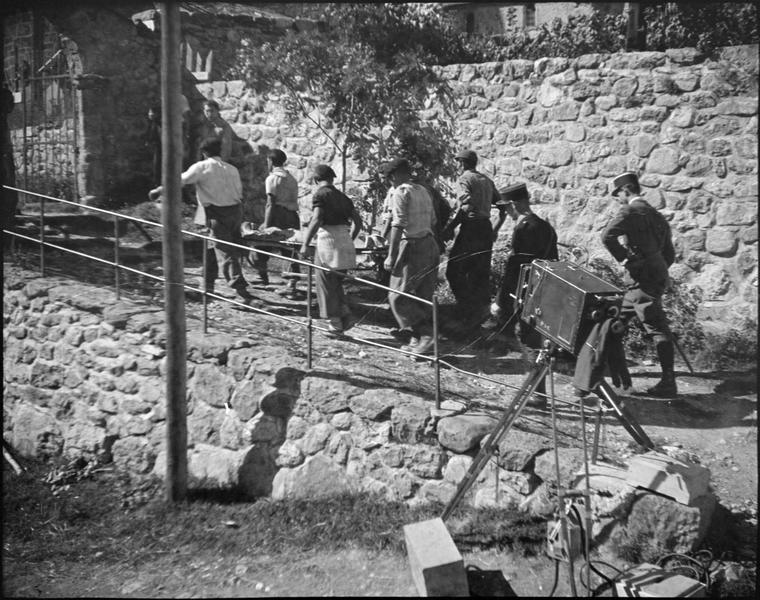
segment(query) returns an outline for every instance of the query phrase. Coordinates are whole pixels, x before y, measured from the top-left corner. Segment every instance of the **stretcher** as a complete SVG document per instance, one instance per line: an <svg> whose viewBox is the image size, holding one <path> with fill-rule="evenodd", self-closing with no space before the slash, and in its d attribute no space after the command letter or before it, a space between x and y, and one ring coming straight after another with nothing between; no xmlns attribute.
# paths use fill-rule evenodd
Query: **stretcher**
<svg viewBox="0 0 760 600"><path fill-rule="evenodd" d="M301 249L304 230L284 229L273 227L262 230L257 229L253 224L244 222L241 228L241 236L245 243L252 249L247 258L248 262L253 265L255 261L255 250L259 249L268 252L276 252L281 249L295 254ZM361 232L354 241L357 257L357 265L354 271L373 271L381 278L383 272L383 264L388 252L387 242L380 235ZM309 247L310 251L309 258L313 256L316 240L312 240Z"/></svg>

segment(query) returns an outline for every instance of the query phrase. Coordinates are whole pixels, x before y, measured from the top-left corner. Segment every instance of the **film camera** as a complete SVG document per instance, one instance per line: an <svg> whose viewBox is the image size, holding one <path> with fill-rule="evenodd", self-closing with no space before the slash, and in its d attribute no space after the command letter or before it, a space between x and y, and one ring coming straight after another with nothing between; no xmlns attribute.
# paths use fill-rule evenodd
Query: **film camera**
<svg viewBox="0 0 760 600"><path fill-rule="evenodd" d="M612 285L580 266L568 261L535 260L530 264L522 266L517 289L517 301L521 309L521 319L541 334L565 350L576 356L582 347L594 325L608 318L618 318L621 310L623 291ZM625 325L617 319L613 324L615 332L622 332Z"/></svg>

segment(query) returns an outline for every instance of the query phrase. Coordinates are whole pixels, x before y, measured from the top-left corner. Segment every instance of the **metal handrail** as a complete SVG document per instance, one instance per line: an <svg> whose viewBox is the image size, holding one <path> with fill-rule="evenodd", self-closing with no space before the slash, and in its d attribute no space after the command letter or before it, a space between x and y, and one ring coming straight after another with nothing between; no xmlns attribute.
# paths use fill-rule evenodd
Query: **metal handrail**
<svg viewBox="0 0 760 600"><path fill-rule="evenodd" d="M122 219L151 226L163 228L163 224L100 208L82 205L74 202L6 185L2 185L5 189L40 198L40 238L38 239L13 231L2 229L3 233L21 239L40 244L40 258L41 270L44 277L44 247L52 248L114 267L117 299L120 298L120 285L118 273L120 269L166 283L166 279L119 263L119 245L118 220ZM440 366L444 365L454 371L510 389L518 389L518 387L474 372L459 368L440 358L438 343L438 303L435 297L430 301L418 297L383 285L379 283L344 273L306 261L268 252L246 245L224 242L226 246L235 247L248 252L252 250L270 257L302 265L308 268L307 307L306 321L274 313L240 301L209 292L204 288L194 287L183 282L183 287L188 290L201 293L203 300L203 332L207 334L207 298L210 297L243 307L250 311L281 319L307 328L307 368L311 369L312 361L312 329L329 333L329 329L314 324L311 316L313 269L318 269L339 274L347 280L363 284L402 296L432 307L434 348L432 356L422 355L353 335L345 339L407 355L433 363L435 370L435 394L436 408L440 408L441 397ZM44 234L45 200L51 200L110 216L114 219L115 242L114 262L45 241ZM203 273L205 278L206 266L206 250L208 241L219 242L215 238L186 230L180 230L183 234L203 240Z"/></svg>

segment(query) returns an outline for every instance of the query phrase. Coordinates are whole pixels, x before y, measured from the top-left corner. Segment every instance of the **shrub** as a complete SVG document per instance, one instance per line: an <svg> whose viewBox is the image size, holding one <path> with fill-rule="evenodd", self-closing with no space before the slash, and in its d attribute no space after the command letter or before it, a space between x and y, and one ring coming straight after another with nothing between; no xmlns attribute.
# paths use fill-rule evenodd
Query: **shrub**
<svg viewBox="0 0 760 600"><path fill-rule="evenodd" d="M642 14L646 29L646 50L664 50L670 48L694 47L710 55L717 47L747 44L756 44L758 40L757 13L757 6L752 3L668 3L645 7Z"/></svg>

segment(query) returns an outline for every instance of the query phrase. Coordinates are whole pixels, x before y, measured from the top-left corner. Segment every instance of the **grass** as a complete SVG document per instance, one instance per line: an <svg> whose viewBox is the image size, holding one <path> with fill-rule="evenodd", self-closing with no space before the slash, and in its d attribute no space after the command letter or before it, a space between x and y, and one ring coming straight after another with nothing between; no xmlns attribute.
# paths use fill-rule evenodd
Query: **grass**
<svg viewBox="0 0 760 600"><path fill-rule="evenodd" d="M7 470L3 474L3 508L4 556L31 563L76 561L102 565L149 560L155 555L180 551L191 554L212 552L225 556L247 555L255 548L256 552L283 556L312 551L330 551L360 547L370 551L405 555L403 525L440 516L442 506L432 504L410 507L401 502L389 502L380 497L364 494L286 501L258 500L250 503L228 492L206 490L193 492L188 501L172 505L163 500L163 483L155 479L134 479L114 471L100 472L80 481L53 486L43 481L52 468L50 464L32 463L27 471L18 476ZM545 523L515 512L492 510L478 512L453 534L455 541L465 547L507 547L524 554L534 554L543 542Z"/></svg>

